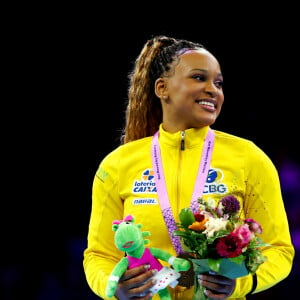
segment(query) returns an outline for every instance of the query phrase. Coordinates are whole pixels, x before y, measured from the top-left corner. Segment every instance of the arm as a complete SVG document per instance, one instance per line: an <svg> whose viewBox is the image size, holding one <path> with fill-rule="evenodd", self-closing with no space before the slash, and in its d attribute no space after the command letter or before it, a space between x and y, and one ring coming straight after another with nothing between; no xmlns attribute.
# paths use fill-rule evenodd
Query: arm
<svg viewBox="0 0 300 300"><path fill-rule="evenodd" d="M149 248L152 255L157 258L169 263L169 264L173 266L176 271L187 271L190 267L191 265L189 261L185 259L179 258L176 257L161 249L151 247L153 248Z"/></svg>
<svg viewBox="0 0 300 300"><path fill-rule="evenodd" d="M246 218L252 218L261 224L263 231L260 239L273 246L264 248L263 253L267 258L267 261L262 264L258 269L256 273L256 278L250 275L237 279L236 283L236 287L232 297L243 296L247 294L251 291L258 292L265 290L273 286L287 277L291 271L294 254L294 249L291 240L286 212L281 194L281 189L279 179L276 168L267 156L253 144L249 144L250 148L247 150L248 154L246 158L245 169L245 179L246 185L244 203L244 210ZM257 278L257 285L255 288L255 282Z"/></svg>
<svg viewBox="0 0 300 300"><path fill-rule="evenodd" d="M84 256L83 263L85 275L89 286L95 294L103 298L105 297L105 290L109 276L116 264L124 257L124 253L120 251L115 247L114 240L114 233L111 228L113 220L118 219L122 219L123 215L123 205L118 193L118 174L117 169L113 166L118 165L118 157L107 157L101 164L94 179L92 191L92 208L90 218L88 235L87 240L87 246L84 252Z"/></svg>

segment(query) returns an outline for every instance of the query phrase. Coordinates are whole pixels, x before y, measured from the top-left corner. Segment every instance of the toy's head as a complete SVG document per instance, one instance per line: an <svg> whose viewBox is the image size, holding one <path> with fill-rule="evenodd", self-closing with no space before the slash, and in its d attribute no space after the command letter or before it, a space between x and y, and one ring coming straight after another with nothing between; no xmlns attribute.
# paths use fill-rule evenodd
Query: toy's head
<svg viewBox="0 0 300 300"><path fill-rule="evenodd" d="M116 247L120 250L124 252L130 252L134 251L139 248L144 247L144 245L149 243L149 240L143 238L150 235L150 233L146 231L142 232L141 230L142 224L135 224L133 215L128 215L122 220L117 220L113 221L112 230L115 231L115 235L114 239Z"/></svg>

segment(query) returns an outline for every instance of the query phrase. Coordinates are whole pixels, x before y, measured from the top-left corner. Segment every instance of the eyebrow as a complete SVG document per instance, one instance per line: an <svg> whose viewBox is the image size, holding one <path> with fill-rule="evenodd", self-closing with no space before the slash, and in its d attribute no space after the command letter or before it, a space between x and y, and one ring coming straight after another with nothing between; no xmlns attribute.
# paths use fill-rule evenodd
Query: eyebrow
<svg viewBox="0 0 300 300"><path fill-rule="evenodd" d="M193 69L190 71L201 71L205 73L207 73L209 72L205 69L200 69L196 68L198 69ZM216 75L222 77L223 79L223 76L221 72L220 72Z"/></svg>

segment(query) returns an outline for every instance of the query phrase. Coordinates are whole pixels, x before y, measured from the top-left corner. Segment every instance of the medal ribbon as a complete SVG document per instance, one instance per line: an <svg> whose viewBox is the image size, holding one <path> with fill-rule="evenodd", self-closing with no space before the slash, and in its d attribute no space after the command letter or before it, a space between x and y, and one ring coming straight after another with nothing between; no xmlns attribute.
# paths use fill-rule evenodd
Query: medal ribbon
<svg viewBox="0 0 300 300"><path fill-rule="evenodd" d="M177 255L184 253L178 236L173 236L173 231L177 229L177 225L176 224L168 197L165 179L163 169L158 137L160 132L158 130L154 135L152 141L152 147L151 151L153 168L154 172L154 177L156 184L158 196L159 201L162 212L172 243ZM201 197L203 192L204 187L207 177L210 166L210 164L214 143L214 135L213 130L209 129L207 135L204 142L200 164L197 177L195 184L194 189L192 196L190 207L193 213L197 212L199 205L197 199Z"/></svg>

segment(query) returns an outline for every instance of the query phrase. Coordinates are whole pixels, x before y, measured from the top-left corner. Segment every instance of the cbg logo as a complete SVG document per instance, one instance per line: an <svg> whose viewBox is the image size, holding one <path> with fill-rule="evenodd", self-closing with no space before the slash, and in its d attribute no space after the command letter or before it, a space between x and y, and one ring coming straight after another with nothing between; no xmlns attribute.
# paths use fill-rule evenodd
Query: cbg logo
<svg viewBox="0 0 300 300"><path fill-rule="evenodd" d="M223 172L219 169L210 169L206 180L206 184L205 184L203 193L206 194L225 194L227 191L227 187L222 181L224 177L224 176Z"/></svg>

